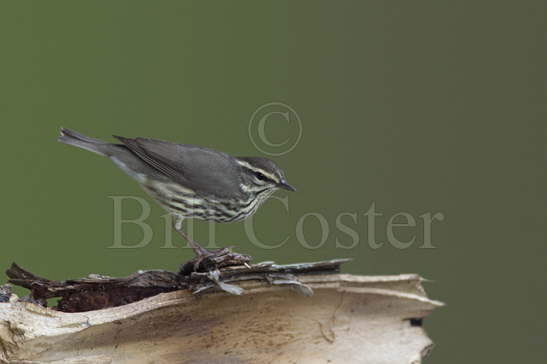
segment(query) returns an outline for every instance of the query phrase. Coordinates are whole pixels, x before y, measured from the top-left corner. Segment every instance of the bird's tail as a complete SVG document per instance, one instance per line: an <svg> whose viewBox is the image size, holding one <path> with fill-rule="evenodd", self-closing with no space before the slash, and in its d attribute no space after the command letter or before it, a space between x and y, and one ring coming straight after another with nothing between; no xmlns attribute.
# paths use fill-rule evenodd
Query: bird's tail
<svg viewBox="0 0 547 364"><path fill-rule="evenodd" d="M57 140L62 143L78 147L95 153L103 156L107 156L108 152L111 148L111 144L103 141L85 136L79 133L65 128L61 128L60 133Z"/></svg>

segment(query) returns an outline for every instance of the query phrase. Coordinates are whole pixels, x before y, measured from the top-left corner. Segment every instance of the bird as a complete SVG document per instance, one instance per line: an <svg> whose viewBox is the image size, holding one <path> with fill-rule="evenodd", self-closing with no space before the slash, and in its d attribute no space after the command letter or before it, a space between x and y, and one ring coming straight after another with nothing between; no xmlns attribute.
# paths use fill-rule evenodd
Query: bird
<svg viewBox="0 0 547 364"><path fill-rule="evenodd" d="M214 149L188 144L180 144L163 140L139 137L131 138L113 135L120 143L111 143L88 137L71 129L60 128L59 142L80 148L108 158L124 172L139 183L143 190L155 200L174 217L174 227L188 243L196 255L195 266L196 271L203 259L212 257L217 258L215 262L229 261L246 263L249 258L241 254L233 253L227 248L212 250L205 249L181 230L184 219L198 219L222 223L240 221L254 214L263 202L277 190L297 191L294 187L287 182L284 171L272 160L262 157L236 157Z"/></svg>

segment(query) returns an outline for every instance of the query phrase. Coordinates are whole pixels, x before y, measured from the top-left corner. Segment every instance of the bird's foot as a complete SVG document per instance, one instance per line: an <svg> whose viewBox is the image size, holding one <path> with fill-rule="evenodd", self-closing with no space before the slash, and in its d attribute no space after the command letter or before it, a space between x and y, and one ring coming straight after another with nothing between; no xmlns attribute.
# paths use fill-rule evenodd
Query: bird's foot
<svg viewBox="0 0 547 364"><path fill-rule="evenodd" d="M250 256L232 252L231 248L223 248L210 250L203 247L192 239L183 231L179 229L175 229L188 243L193 250L196 256L191 260L183 264L179 273L185 275L194 272L206 272L217 271L224 267L231 266L239 266L243 265L247 266L251 259Z"/></svg>
<svg viewBox="0 0 547 364"><path fill-rule="evenodd" d="M201 247L200 251L196 251L196 257L181 266L181 274L189 274L192 272L204 272L218 270L224 267L231 266L238 266L243 265L247 266L251 259L251 257L247 255L237 253L232 251L231 248L222 248L213 250L209 250Z"/></svg>

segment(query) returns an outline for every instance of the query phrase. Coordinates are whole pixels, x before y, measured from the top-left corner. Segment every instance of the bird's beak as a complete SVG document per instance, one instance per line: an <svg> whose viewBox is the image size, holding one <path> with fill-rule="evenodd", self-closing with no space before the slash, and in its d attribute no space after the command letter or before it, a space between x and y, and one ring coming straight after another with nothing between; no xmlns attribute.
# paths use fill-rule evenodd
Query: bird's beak
<svg viewBox="0 0 547 364"><path fill-rule="evenodd" d="M290 191L296 191L296 188L287 183L286 181L282 180L277 186L280 188Z"/></svg>

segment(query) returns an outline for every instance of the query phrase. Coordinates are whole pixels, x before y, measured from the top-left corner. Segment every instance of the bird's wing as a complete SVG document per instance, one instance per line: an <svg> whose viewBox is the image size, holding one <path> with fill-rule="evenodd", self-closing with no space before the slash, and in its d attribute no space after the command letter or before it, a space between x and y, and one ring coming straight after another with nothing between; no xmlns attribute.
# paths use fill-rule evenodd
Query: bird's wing
<svg viewBox="0 0 547 364"><path fill-rule="evenodd" d="M192 189L199 193L210 194L217 196L233 196L241 193L240 184L239 167L233 156L207 148L195 146L145 138L127 138L114 136L119 140L133 153L150 166L167 176L175 182Z"/></svg>

